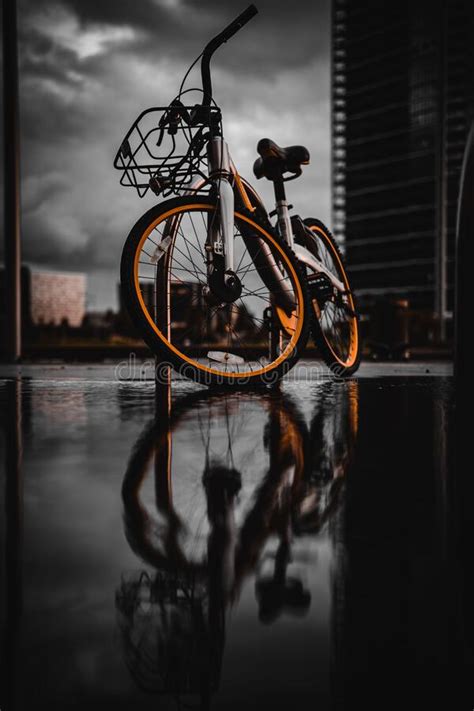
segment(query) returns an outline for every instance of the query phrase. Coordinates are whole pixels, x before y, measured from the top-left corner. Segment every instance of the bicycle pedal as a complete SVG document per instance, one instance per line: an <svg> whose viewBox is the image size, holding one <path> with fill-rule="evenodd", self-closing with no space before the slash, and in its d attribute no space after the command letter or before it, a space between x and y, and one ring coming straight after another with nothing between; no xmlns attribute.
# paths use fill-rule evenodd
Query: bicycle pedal
<svg viewBox="0 0 474 711"><path fill-rule="evenodd" d="M308 284L311 297L316 298L321 307L334 295L334 287L327 275L323 273L316 273L318 274L313 274L308 277Z"/></svg>

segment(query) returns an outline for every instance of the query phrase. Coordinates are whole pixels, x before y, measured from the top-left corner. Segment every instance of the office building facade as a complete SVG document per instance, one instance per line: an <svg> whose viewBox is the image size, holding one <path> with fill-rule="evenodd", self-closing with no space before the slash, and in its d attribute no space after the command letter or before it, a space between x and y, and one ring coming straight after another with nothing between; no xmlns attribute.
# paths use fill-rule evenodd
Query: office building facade
<svg viewBox="0 0 474 711"><path fill-rule="evenodd" d="M454 260L457 202L464 149L473 114L474 40L474 3L462 0L426 3L419 0L385 3L356 0L333 0L332 29L332 163L334 232L344 249L352 282L362 310L368 311L378 298L387 297L406 300L411 308L433 314L441 340L449 336L453 305Z"/></svg>

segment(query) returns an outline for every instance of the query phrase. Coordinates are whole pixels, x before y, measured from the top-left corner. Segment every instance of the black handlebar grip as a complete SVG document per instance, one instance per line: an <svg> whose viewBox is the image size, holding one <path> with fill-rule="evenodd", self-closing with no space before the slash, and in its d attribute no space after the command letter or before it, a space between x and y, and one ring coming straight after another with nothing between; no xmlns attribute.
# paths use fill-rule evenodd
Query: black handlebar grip
<svg viewBox="0 0 474 711"><path fill-rule="evenodd" d="M226 42L238 31L257 14L258 14L258 10L255 5L252 4L244 11L231 23L220 33L220 35L222 42Z"/></svg>

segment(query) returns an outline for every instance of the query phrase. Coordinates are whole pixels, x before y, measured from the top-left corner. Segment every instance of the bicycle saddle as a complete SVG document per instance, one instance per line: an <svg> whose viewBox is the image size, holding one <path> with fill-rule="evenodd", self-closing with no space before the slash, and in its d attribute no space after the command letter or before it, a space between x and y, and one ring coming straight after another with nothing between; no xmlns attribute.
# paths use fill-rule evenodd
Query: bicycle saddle
<svg viewBox="0 0 474 711"><path fill-rule="evenodd" d="M309 164L310 158L309 152L305 147L301 146L280 147L270 139L264 138L259 141L257 146L257 150L261 157L256 160L253 167L254 173L257 179L264 177L270 180L274 180L280 177L286 172L297 174L301 174L301 165Z"/></svg>

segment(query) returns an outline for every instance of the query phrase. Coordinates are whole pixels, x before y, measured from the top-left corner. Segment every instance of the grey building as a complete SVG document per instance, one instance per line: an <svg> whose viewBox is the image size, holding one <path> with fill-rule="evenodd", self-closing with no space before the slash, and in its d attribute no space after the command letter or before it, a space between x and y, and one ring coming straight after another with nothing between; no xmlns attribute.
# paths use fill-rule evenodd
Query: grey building
<svg viewBox="0 0 474 711"><path fill-rule="evenodd" d="M362 309L367 311L380 296L407 300L412 308L435 318L441 340L449 335L453 306L454 254L457 200L464 147L473 113L474 81L474 2L467 0L446 0L442 2L401 1L392 3L361 0L333 0L332 33L332 146L333 222L335 235L344 247L350 275Z"/></svg>
<svg viewBox="0 0 474 711"><path fill-rule="evenodd" d="M28 338L35 328L67 326L73 328L79 328L82 324L86 311L87 278L85 274L69 272L49 272L37 270L24 265L21 269L21 300L23 337ZM5 270L0 268L0 304L5 302ZM0 309L0 332L2 336L0 340L3 346L3 336L5 325L5 310Z"/></svg>

